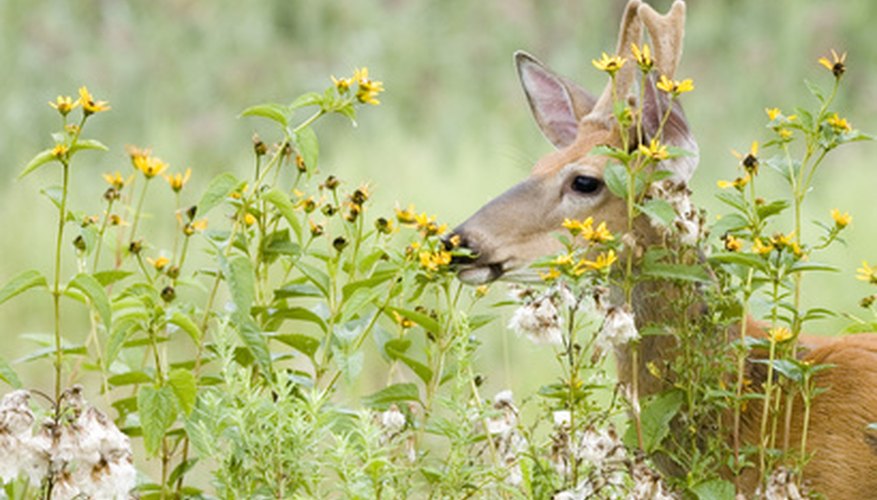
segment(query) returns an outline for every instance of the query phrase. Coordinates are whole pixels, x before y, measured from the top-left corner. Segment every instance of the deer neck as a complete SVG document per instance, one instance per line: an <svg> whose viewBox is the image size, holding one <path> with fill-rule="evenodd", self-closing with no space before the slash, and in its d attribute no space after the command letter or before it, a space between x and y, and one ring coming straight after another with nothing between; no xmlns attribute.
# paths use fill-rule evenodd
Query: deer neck
<svg viewBox="0 0 877 500"><path fill-rule="evenodd" d="M646 326L670 326L678 323L680 319L678 302L686 292L677 283L667 280L645 280L636 284L632 292L631 303L636 325L641 333ZM676 338L669 327L666 334L641 336L637 349L636 377L638 396L647 396L660 392L669 387L670 383L666 375L669 371L669 365L676 356L678 348ZM616 348L617 374L620 382L632 386L634 378L634 366L631 346L626 345ZM644 249L662 244L662 237L642 218L635 223L636 239ZM683 315L695 315L704 314L704 309L700 304L685 311ZM640 273L635 267L633 273ZM620 289L614 293L621 294Z"/></svg>

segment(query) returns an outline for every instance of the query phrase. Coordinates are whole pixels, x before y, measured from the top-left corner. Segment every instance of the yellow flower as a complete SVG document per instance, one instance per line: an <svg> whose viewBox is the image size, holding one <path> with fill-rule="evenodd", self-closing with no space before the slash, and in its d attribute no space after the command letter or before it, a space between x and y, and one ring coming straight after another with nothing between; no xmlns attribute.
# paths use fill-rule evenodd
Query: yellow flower
<svg viewBox="0 0 877 500"><path fill-rule="evenodd" d="M150 156L138 161L137 167L147 179L150 179L161 173L168 168L168 164L163 161L159 158Z"/></svg>
<svg viewBox="0 0 877 500"><path fill-rule="evenodd" d="M654 62L651 56L650 48L647 44L643 44L641 50L635 43L631 43L631 51L636 61L642 72L647 73L652 69Z"/></svg>
<svg viewBox="0 0 877 500"><path fill-rule="evenodd" d="M775 108L765 108L765 111L768 116L770 121L774 121L777 117L781 116L781 112L779 108L773 107Z"/></svg>
<svg viewBox="0 0 877 500"><path fill-rule="evenodd" d="M117 214L110 214L108 219L111 226L126 226L129 224L121 218L122 217Z"/></svg>
<svg viewBox="0 0 877 500"><path fill-rule="evenodd" d="M561 275L560 271L556 268L551 268L546 272L540 272L539 274L541 279L547 282L552 281L556 279Z"/></svg>
<svg viewBox="0 0 877 500"><path fill-rule="evenodd" d="M831 71L835 78L840 78L844 73L846 69L845 65L846 53L845 52L839 56L835 50L831 48L832 61L825 57L818 58L818 63L820 64L830 71Z"/></svg>
<svg viewBox="0 0 877 500"><path fill-rule="evenodd" d="M403 329L407 329L412 327L414 325L412 321L408 318L404 317L397 312L392 310L392 315L395 322L400 325Z"/></svg>
<svg viewBox="0 0 877 500"><path fill-rule="evenodd" d="M79 98L78 102L82 105L84 112L86 116L111 109L106 101L96 101L85 86L79 88Z"/></svg>
<svg viewBox="0 0 877 500"><path fill-rule="evenodd" d="M368 68L363 68L355 70L353 78L358 84L358 88L356 94L356 98L362 103L374 105L380 104L380 101L376 99L376 96L385 90L381 81L374 81L369 78Z"/></svg>
<svg viewBox="0 0 877 500"><path fill-rule="evenodd" d="M332 75L331 79L334 85L340 94L346 94L351 86L354 82L354 78L345 78L337 79Z"/></svg>
<svg viewBox="0 0 877 500"><path fill-rule="evenodd" d="M62 143L59 143L54 146L51 152L52 156L56 158L60 158L64 156L68 153L69 149L67 145Z"/></svg>
<svg viewBox="0 0 877 500"><path fill-rule="evenodd" d="M573 264L573 260L572 255L568 254L563 254L558 256L553 260L553 264L560 266L570 266Z"/></svg>
<svg viewBox="0 0 877 500"><path fill-rule="evenodd" d="M202 232L207 229L208 221L205 217L188 223L184 226L183 230L184 236L190 236L197 232Z"/></svg>
<svg viewBox="0 0 877 500"><path fill-rule="evenodd" d="M833 115L827 119L827 123L837 132L850 132L852 129L851 124L844 118L839 117L838 113L834 113Z"/></svg>
<svg viewBox="0 0 877 500"><path fill-rule="evenodd" d="M588 270L602 271L610 268L613 263L618 260L614 250L609 250L608 252L599 254L596 260L592 261L585 259L580 260L573 269L572 272L578 277Z"/></svg>
<svg viewBox="0 0 877 500"><path fill-rule="evenodd" d="M54 102L49 101L49 105L55 109L63 116L65 116L70 113L73 109L79 105L79 101L73 101L72 97L68 96L58 96Z"/></svg>
<svg viewBox="0 0 877 500"><path fill-rule="evenodd" d="M736 189L740 190L748 184L752 177L748 174L743 177L738 178L732 181L728 181L722 180L717 181L717 186L722 189L733 187Z"/></svg>
<svg viewBox="0 0 877 500"><path fill-rule="evenodd" d="M414 221L418 230L422 232L426 236L432 236L444 233L447 229L447 224L437 225L435 216L431 217L424 213L414 216Z"/></svg>
<svg viewBox="0 0 877 500"><path fill-rule="evenodd" d="M614 76L623 66L626 62L625 58L616 55L610 56L607 53L603 52L601 58L592 60L592 64L599 70L603 71L610 74L610 76Z"/></svg>
<svg viewBox="0 0 877 500"><path fill-rule="evenodd" d="M857 279L863 281L867 282L871 284L877 284L877 269L869 265L867 261L863 261L861 268L857 269Z"/></svg>
<svg viewBox="0 0 877 500"><path fill-rule="evenodd" d="M430 271L437 271L442 266L450 264L452 256L450 252L444 251L433 252L423 251L418 254L418 256L421 267Z"/></svg>
<svg viewBox="0 0 877 500"><path fill-rule="evenodd" d="M741 241L730 234L726 234L723 239L725 249L731 252L739 252L743 246Z"/></svg>
<svg viewBox="0 0 877 500"><path fill-rule="evenodd" d="M244 223L248 226L251 226L257 222L257 220L255 216L248 212L246 212L243 219Z"/></svg>
<svg viewBox="0 0 877 500"><path fill-rule="evenodd" d="M567 218L564 219L562 226L569 231L572 235L576 235L592 228L593 220L592 216L586 219L581 221Z"/></svg>
<svg viewBox="0 0 877 500"><path fill-rule="evenodd" d="M841 213L838 209L834 208L831 213L833 219L837 227L840 229L844 228L849 225L852 221L851 215L847 212Z"/></svg>
<svg viewBox="0 0 877 500"><path fill-rule="evenodd" d="M596 243L604 243L608 241L612 241L614 238L612 234L608 229L605 222L601 222L596 228L592 229L590 225L582 230L582 237L586 240Z"/></svg>
<svg viewBox="0 0 877 500"><path fill-rule="evenodd" d="M166 267L171 261L167 258L163 256L156 259L147 258L147 262L149 262L156 270L160 271Z"/></svg>
<svg viewBox="0 0 877 500"><path fill-rule="evenodd" d="M793 334L788 328L784 327L774 327L769 330L768 333L770 340L775 343L778 343L786 341L792 338Z"/></svg>
<svg viewBox="0 0 877 500"><path fill-rule="evenodd" d="M396 219L402 224L414 224L417 219L417 215L413 204L409 204L407 209L402 209L397 206L395 209Z"/></svg>
<svg viewBox="0 0 877 500"><path fill-rule="evenodd" d="M781 233L776 233L771 239L771 243L778 248L783 248L791 245L794 232L793 232L788 235Z"/></svg>
<svg viewBox="0 0 877 500"><path fill-rule="evenodd" d="M764 243L761 238L756 238L753 244L752 251L760 255L767 255L773 250L773 246L770 242Z"/></svg>
<svg viewBox="0 0 877 500"><path fill-rule="evenodd" d="M103 173L103 179L111 186L117 190L121 190L125 186L128 181L122 177L120 172L116 171L116 172L112 174L108 173Z"/></svg>
<svg viewBox="0 0 877 500"><path fill-rule="evenodd" d="M757 175L758 173L759 162L758 157L759 145L758 141L753 141L750 148L750 151L744 155L732 149L731 152L741 163L741 165L748 174Z"/></svg>
<svg viewBox="0 0 877 500"><path fill-rule="evenodd" d="M674 97L694 90L693 80L687 79L680 81L672 80L662 74L656 85L657 88L669 94L672 94Z"/></svg>
<svg viewBox="0 0 877 500"><path fill-rule="evenodd" d="M178 173L170 175L164 175L164 177L173 191L179 193L190 178L191 174L191 169L187 168L185 174Z"/></svg>
<svg viewBox="0 0 877 500"><path fill-rule="evenodd" d="M648 158L657 161L665 160L670 156L665 145L660 144L657 138L652 138L648 146L641 144L639 146L639 152Z"/></svg>

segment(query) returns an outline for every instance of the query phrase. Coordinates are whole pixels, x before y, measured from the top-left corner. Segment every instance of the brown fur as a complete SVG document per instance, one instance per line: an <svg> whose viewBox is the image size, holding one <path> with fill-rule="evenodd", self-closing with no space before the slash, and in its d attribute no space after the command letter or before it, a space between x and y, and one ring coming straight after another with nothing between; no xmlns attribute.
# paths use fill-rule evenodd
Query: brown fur
<svg viewBox="0 0 877 500"><path fill-rule="evenodd" d="M602 178L606 159L589 154L596 145L620 143L618 131L611 124L612 89L608 86L597 99L566 79L551 72L531 56L517 54L518 70L537 122L558 150L538 160L529 178L489 203L454 231L478 256L459 273L464 281L483 282L522 267L534 259L561 250L553 235L565 217L581 219L590 216L605 222L615 234L626 228L626 211L623 201L604 192L582 201L573 199L564 187L576 174ZM807 447L812 456L803 476L813 490L833 499L877 498L877 431L867 431L867 424L877 421L877 334L864 334L839 338L801 337L800 342L802 359L835 367L816 374L815 385L829 390L817 396L812 405ZM685 6L681 0L675 1L669 13L662 16L638 0L630 0L623 16L616 54L628 54L630 42L640 41L644 23L650 34L658 71L672 79L681 56ZM638 377L641 397L666 389L666 382L651 376L646 369L649 362L672 359L676 346L673 336L644 337L640 347L642 358ZM669 288L634 301L637 322L642 325L661 321L665 302L674 294ZM680 108L671 114L662 142L696 150ZM789 428L779 429L778 439L793 448L800 445L803 415L801 398L794 400ZM741 442L752 444L758 441L761 409L756 400L741 416ZM678 178L687 182L697 163L696 158L661 163ZM616 95L626 96L635 75L635 62L629 61L616 77ZM645 221L637 221L634 233L639 244L656 244L658 240ZM750 469L737 481L743 493L751 496L758 483L757 471ZM621 381L631 378L631 366L625 350L618 355L618 371ZM749 319L747 335L764 338L766 332L756 323ZM747 370L757 383L761 365L749 363ZM579 123L574 139L568 125ZM751 358L764 356L756 351Z"/></svg>

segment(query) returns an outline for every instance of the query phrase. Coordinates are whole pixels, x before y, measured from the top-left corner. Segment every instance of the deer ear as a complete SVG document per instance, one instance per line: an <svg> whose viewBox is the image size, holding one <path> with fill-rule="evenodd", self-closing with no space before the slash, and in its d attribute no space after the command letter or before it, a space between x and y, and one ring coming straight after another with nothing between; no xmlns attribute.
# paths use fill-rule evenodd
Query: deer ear
<svg viewBox="0 0 877 500"><path fill-rule="evenodd" d="M654 138L666 110L673 105L662 131L662 137L658 139L664 144L676 147L686 151L687 155L660 162L660 168L672 172L675 180L687 183L691 178L699 162L699 150L697 142L692 134L683 110L678 98L671 101L666 93L658 91L656 87L654 73L650 73L644 90L643 117L643 127L644 139L648 141Z"/></svg>
<svg viewBox="0 0 877 500"><path fill-rule="evenodd" d="M537 124L547 139L557 148L566 147L575 140L580 119L590 112L596 102L596 98L588 92L569 80L554 73L533 57L519 50L514 55L520 81Z"/></svg>

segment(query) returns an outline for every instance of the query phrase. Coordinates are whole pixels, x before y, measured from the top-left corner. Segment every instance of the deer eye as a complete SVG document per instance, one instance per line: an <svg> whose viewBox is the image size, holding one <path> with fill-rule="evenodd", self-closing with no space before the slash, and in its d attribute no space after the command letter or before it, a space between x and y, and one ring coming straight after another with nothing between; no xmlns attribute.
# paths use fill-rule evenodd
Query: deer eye
<svg viewBox="0 0 877 500"><path fill-rule="evenodd" d="M585 194L592 194L598 191L602 187L603 183L601 179L591 176L579 175L574 178L572 182L571 187L574 191Z"/></svg>

